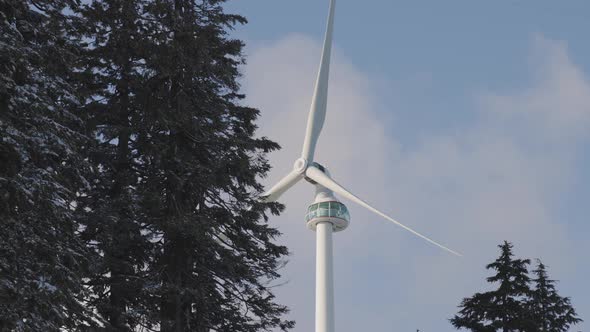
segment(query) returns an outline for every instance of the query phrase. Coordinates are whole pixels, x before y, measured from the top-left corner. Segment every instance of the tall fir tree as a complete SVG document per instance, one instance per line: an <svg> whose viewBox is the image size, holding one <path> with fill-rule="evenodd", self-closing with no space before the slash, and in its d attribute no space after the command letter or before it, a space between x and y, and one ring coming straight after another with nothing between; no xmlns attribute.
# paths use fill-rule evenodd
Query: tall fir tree
<svg viewBox="0 0 590 332"><path fill-rule="evenodd" d="M80 102L70 65L74 60L78 51L77 44L67 38L73 18L64 14L67 6L76 6L75 1L59 0L0 0L0 322L0 331L59 331L89 324L92 313L84 307L85 291L82 281L85 276L90 255L76 233L80 228L73 210L79 192L89 185L86 179L89 168L81 152L88 143L78 111Z"/></svg>
<svg viewBox="0 0 590 332"><path fill-rule="evenodd" d="M144 55L149 47L144 43L142 11L146 1L137 0L106 0L90 2L80 8L79 13L83 19L78 26L78 35L86 42L83 60L79 64L80 76L84 79L86 100L85 110L88 114L88 127L97 141L88 155L97 170L96 177L80 208L86 211L86 228L83 235L87 243L100 256L95 262L89 284L94 295L88 305L98 312L105 322L107 329L117 331L131 331L140 325L155 325L148 320L145 296L146 282L146 266L150 258L150 234L142 220L138 205L137 186L141 175L138 170L141 157L138 153L138 124L142 115L142 105L137 96L144 96Z"/></svg>
<svg viewBox="0 0 590 332"><path fill-rule="evenodd" d="M264 154L279 147L268 139L255 137L257 110L241 106L238 82L242 42L227 37L227 30L246 20L241 16L224 14L221 1L157 0L95 0L79 12L86 21L80 28L82 37L89 42L82 67L86 83L91 127L99 143L91 156L98 169L98 177L80 209L90 212L84 236L100 255L95 273L90 282L94 295L91 305L98 310L114 331L126 331L141 326L169 331L261 331L279 328L287 331L294 323L281 318L288 309L275 303L269 284L276 279L287 248L273 244L279 233L266 224L266 211L279 213L280 205L258 203L255 197L263 190L257 180L270 169Z"/></svg>
<svg viewBox="0 0 590 332"><path fill-rule="evenodd" d="M487 332L500 331L504 332L517 331L527 331L531 323L531 317L526 305L527 298L531 294L527 267L531 261L527 259L515 259L512 251L513 245L506 241L498 247L501 249L501 256L492 263L487 265L486 268L496 271L495 275L487 278L488 282L499 286L496 290L483 293L477 293L471 297L463 300L460 306L461 310L450 321L455 328L464 328L476 332Z"/></svg>
<svg viewBox="0 0 590 332"><path fill-rule="evenodd" d="M557 291L554 280L549 279L545 265L539 260L537 260L537 267L533 272L535 276L532 280L535 286L533 290L528 304L532 313L534 325L533 331L544 332L564 332L569 330L570 326L574 325L582 321L578 316L569 298L560 296Z"/></svg>
<svg viewBox="0 0 590 332"><path fill-rule="evenodd" d="M272 242L279 233L265 222L264 210L270 206L277 213L279 205L262 205L255 198L262 190L257 178L265 175L270 167L263 155L279 147L266 138L255 138L257 110L239 105L244 96L239 93L239 66L243 63L242 42L228 37L227 30L246 22L243 17L224 13L221 0L155 0L147 8L153 47L146 59L150 74L144 108L142 131L139 137L143 177L139 186L146 218L159 237L157 259L150 269L158 287L154 293L159 300L159 316L161 331L267 331L278 328L286 331L294 324L281 317L288 309L276 303L268 283L279 277L277 271L288 249Z"/></svg>

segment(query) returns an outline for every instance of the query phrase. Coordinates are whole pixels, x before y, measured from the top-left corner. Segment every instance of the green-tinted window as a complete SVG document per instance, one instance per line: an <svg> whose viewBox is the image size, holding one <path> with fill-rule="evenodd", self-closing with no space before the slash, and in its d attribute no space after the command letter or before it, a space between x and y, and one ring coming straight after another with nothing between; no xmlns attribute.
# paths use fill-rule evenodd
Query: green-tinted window
<svg viewBox="0 0 590 332"><path fill-rule="evenodd" d="M326 217L334 217L349 220L350 216L346 206L339 202L320 202L322 203L317 203L310 206L306 215L306 219L307 221L311 220L315 218Z"/></svg>

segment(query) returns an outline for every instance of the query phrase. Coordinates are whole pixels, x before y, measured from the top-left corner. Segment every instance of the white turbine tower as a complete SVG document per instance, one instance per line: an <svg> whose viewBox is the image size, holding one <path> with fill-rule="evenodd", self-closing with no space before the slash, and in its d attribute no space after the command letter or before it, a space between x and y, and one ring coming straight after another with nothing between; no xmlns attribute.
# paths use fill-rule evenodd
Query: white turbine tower
<svg viewBox="0 0 590 332"><path fill-rule="evenodd" d="M316 315L315 332L334 332L333 273L332 233L344 230L349 224L350 218L347 208L334 196L334 192L362 206L432 244L458 256L461 255L402 224L378 210L356 196L332 179L327 169L323 166L314 161L315 148L325 119L328 93L328 84L333 33L335 6L336 0L330 0L330 7L327 27L320 66L307 124L301 157L294 162L293 170L262 196L262 200L269 202L274 202L284 193L303 178L316 187L315 201L308 209L306 219L308 228L316 231Z"/></svg>

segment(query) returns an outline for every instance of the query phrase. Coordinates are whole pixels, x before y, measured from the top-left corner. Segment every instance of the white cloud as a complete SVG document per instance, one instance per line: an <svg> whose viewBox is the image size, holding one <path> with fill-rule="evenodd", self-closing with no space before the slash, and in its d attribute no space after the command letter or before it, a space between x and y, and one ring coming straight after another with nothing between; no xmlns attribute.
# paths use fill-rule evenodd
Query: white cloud
<svg viewBox="0 0 590 332"><path fill-rule="evenodd" d="M335 236L335 253L337 329L342 332L367 329L379 331L416 329L444 331L453 330L446 320L454 313L461 298L481 289L486 274L482 267L497 255L496 245L505 239L515 242L519 255L544 258L559 276L566 275L578 257L567 241L568 226L556 219L552 202L573 180L572 170L578 139L584 135L583 125L589 121L590 87L585 77L569 58L564 44L537 37L533 51L533 86L524 91L508 94L485 93L482 102L480 121L462 132L425 138L413 151L406 151L388 132L390 118L385 118L379 108L389 96L376 94L371 78L361 72L337 51L333 61L327 121L318 146L318 161L327 166L336 179L354 192L405 223L466 254L465 258L457 259L425 243L395 226L348 202L353 217L350 229ZM244 84L249 104L263 110L260 133L279 142L284 148L270 156L274 168L268 184L277 180L290 170L294 160L299 156L320 52L320 43L303 35L291 35L281 40L254 49L248 59ZM292 308L298 331L313 331L315 256L315 234L305 228L303 217L306 208L313 198L313 187L302 182L281 199L287 206L286 213L272 221L285 235L282 240L294 253L283 274L290 283L278 290L279 300Z"/></svg>
<svg viewBox="0 0 590 332"><path fill-rule="evenodd" d="M490 109L500 113L513 121L517 121L521 126L523 121L529 122L533 130L545 130L544 139L567 139L576 138L580 135L587 135L587 129L590 124L590 83L581 70L573 62L567 52L566 42L550 40L540 35L534 38L531 64L535 80L533 86L525 90L505 95L489 95L485 102Z"/></svg>

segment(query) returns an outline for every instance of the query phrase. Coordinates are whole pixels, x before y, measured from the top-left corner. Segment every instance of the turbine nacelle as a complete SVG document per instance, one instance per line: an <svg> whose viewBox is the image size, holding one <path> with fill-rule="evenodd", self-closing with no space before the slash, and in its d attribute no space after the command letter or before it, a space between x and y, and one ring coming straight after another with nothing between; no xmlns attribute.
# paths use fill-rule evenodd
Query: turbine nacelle
<svg viewBox="0 0 590 332"><path fill-rule="evenodd" d="M350 215L347 207L336 198L333 191L316 182L305 175L305 180L311 184L315 185L316 191L314 203L309 206L306 216L307 227L316 232L317 225L322 222L327 222L331 224L334 232L344 231L349 226L350 220ZM311 164L327 176L330 176L328 169L318 163L315 162Z"/></svg>
<svg viewBox="0 0 590 332"><path fill-rule="evenodd" d="M316 162L314 162L310 164L315 167L321 171L325 174L329 176L330 176L329 172L326 167ZM317 182L306 176L304 176L305 180L310 183L314 185L317 185Z"/></svg>

